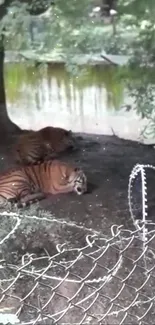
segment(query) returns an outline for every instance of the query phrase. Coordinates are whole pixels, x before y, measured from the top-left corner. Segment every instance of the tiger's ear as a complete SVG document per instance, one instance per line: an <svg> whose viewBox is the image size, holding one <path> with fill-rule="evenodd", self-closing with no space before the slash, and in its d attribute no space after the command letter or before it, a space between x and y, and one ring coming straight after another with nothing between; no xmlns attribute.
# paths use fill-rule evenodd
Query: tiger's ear
<svg viewBox="0 0 155 325"><path fill-rule="evenodd" d="M72 135L72 131L71 130L67 130L66 133L66 135L71 136Z"/></svg>

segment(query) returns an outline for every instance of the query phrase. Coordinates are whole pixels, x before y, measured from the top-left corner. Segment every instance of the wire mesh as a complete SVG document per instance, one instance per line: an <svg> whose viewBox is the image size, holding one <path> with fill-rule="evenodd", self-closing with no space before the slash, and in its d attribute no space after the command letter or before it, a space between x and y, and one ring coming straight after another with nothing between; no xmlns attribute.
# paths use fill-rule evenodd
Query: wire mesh
<svg viewBox="0 0 155 325"><path fill-rule="evenodd" d="M23 215L18 212L0 212L0 218L0 317L0 323L19 323L24 325L33 324L127 324L154 324L155 290L155 262L155 223L148 219L147 208L147 189L146 168L155 169L154 166L137 164L133 169L129 178L128 195L129 209L133 223L133 229L126 229L121 225L113 225L109 235L94 230L75 223L53 218L49 214L37 215ZM142 210L141 219L136 219L132 203L134 182L138 174L140 175L142 184L141 197ZM70 229L72 229L72 236L79 229L83 239L79 244L76 240L72 247L68 241ZM60 238L60 226L65 230L67 238ZM53 233L59 236L58 243L55 237L53 242ZM41 242L41 236L44 232L45 242ZM31 240L31 250L28 244Z"/></svg>

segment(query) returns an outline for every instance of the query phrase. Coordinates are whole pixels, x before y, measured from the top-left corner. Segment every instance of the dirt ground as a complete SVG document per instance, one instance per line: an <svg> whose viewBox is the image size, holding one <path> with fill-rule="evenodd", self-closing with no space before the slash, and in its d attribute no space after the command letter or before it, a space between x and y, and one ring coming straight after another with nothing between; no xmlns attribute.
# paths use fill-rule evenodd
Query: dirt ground
<svg viewBox="0 0 155 325"><path fill-rule="evenodd" d="M79 149L61 157L62 160L75 162L79 166L83 168L88 178L88 193L82 196L71 194L50 197L31 208L31 218L22 218L22 226L15 233L12 237L10 236L3 246L2 253L2 257L8 262L19 266L21 262L21 256L26 253L34 253L40 256L44 251L48 252L49 256L53 256L57 252L56 245L67 244L69 248L85 247L87 235L96 233L97 236L102 236L109 239L111 235L111 227L114 225L122 225L126 229L135 229L129 213L127 191L130 172L136 163L155 165L155 152L154 148L130 141L120 139L114 136L102 136L77 134L79 141ZM149 205L148 214L148 218L154 220L155 210L155 196L154 192L155 176L155 171L151 171L147 176L148 203ZM137 178L134 189L134 205L137 218L141 218L141 181ZM117 254L109 250L109 255L99 263L105 266L104 270L96 271L94 277L99 277L109 269L111 264L114 265L117 260ZM1 147L1 156L0 169L4 170L7 166L12 165L11 159L8 155L10 147ZM0 235L5 237L11 226L10 216L6 216L0 223L1 230ZM88 272L91 268L90 264L85 261L80 267L75 269L73 273L80 274L84 279L84 270ZM104 294L110 297L117 293L116 282L107 286ZM63 319L57 324L80 322L76 312L76 318L73 314ZM104 319L102 324L120 324L121 317L116 319L113 314L109 320ZM133 293L128 288L128 292L122 294L121 302L128 301L128 305ZM132 280L132 287L139 287L138 282L137 273L140 281L141 272L139 269ZM123 324L140 324L135 316ZM141 324L153 324L152 311L144 323ZM130 263L136 251L134 249L125 268L130 269ZM21 314L21 320L31 320L27 312ZM61 300L62 294L68 297L68 289L63 287L59 300ZM32 215L37 213L41 221L35 221ZM98 303L99 314L103 315L103 301L101 309ZM45 225L45 221L44 217L51 218L51 222ZM29 214L28 209L20 214ZM17 289L18 285L16 286L16 294L21 297ZM56 274L61 274L59 267ZM26 294L22 289L22 297ZM41 209L48 211L44 214ZM155 286L154 282L148 286ZM76 292L72 287L72 294ZM57 310L53 307L53 314ZM136 315L137 311L133 311L133 315ZM144 281L141 277L141 286ZM148 297L152 296L149 290ZM62 302L61 306L62 310L64 306ZM8 228L6 232L6 224ZM16 252L16 256L12 252Z"/></svg>
<svg viewBox="0 0 155 325"><path fill-rule="evenodd" d="M70 194L50 197L40 202L40 207L44 209L49 209L56 218L69 218L69 220L77 222L95 230L106 232L114 223L118 224L123 224L125 227L129 225L130 221L127 196L129 176L134 165L138 163L143 164L155 164L155 149L151 146L140 144L136 142L120 139L115 136L75 134L78 140L78 147L76 151L61 155L60 159L68 162L72 162L84 169L88 179L88 193L83 196L78 196L75 194ZM11 166L15 166L10 153L11 146L0 148L1 159L0 164L1 171L6 169ZM151 171L151 175L147 174L148 182L149 200L151 195L151 200L149 207L152 211L153 205L153 192L155 172ZM138 178L135 189L134 198L135 200L141 189L141 182ZM138 207L141 211L140 201Z"/></svg>

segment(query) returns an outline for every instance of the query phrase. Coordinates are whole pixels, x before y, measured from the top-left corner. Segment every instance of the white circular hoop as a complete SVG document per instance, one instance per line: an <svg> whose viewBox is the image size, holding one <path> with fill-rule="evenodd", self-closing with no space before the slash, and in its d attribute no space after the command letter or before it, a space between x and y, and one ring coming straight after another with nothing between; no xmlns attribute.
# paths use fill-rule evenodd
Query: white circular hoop
<svg viewBox="0 0 155 325"><path fill-rule="evenodd" d="M155 166L147 164L146 165L142 164L136 164L132 170L130 176L129 175L128 192L128 199L129 209L130 215L133 221L133 223L137 230L141 230L142 228L142 227L139 226L139 222L138 219L137 221L133 212L132 205L132 193L133 183L136 178L138 175L140 173L142 185L142 218L141 222L142 226L146 226L147 221L146 219L148 215L148 207L147 192L147 188L146 169L149 168L155 170ZM143 228L143 240L146 241L146 228L144 227Z"/></svg>

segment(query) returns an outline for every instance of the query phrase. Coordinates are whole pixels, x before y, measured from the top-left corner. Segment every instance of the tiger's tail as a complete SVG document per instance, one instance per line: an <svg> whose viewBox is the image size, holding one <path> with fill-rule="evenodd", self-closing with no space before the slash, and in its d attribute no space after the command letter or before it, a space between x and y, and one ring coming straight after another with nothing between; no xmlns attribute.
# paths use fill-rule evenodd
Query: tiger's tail
<svg viewBox="0 0 155 325"><path fill-rule="evenodd" d="M1 196L0 197L0 207L1 209L10 206L10 208L14 206L14 207L18 208L22 208L32 206L30 205L38 202L43 199L45 199L45 194L38 192L39 193L35 193L27 195L26 196L19 199L11 199L7 200L7 199Z"/></svg>
<svg viewBox="0 0 155 325"><path fill-rule="evenodd" d="M29 206L34 203L36 203L41 200L44 199L46 198L44 197L46 197L44 193L40 192L35 193L31 194L30 194L20 199L18 203L17 202L19 208L20 207L24 207Z"/></svg>

